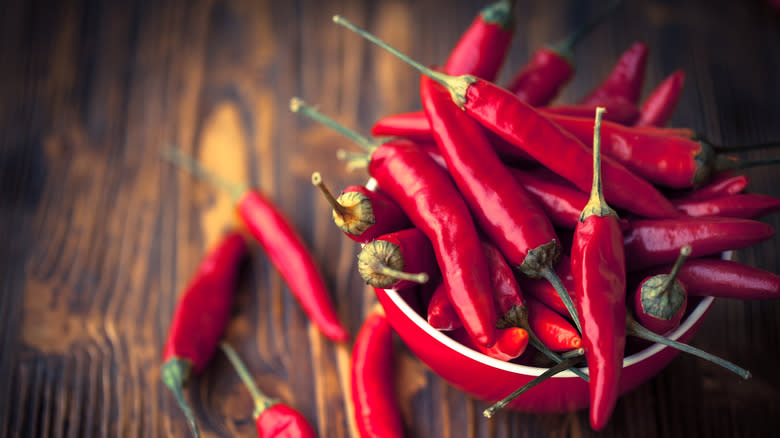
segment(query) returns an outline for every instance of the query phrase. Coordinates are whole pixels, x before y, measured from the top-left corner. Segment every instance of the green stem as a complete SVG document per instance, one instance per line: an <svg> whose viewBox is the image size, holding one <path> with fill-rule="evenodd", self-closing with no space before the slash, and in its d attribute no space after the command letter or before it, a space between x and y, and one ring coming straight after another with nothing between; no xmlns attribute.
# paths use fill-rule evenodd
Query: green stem
<svg viewBox="0 0 780 438"><path fill-rule="evenodd" d="M551 377L565 370L574 366L581 358L579 357L574 357L563 361L550 368L542 374L535 378L492 406L483 411L483 415L488 418L492 418L498 410L504 407L528 390Z"/></svg>
<svg viewBox="0 0 780 438"><path fill-rule="evenodd" d="M569 293L555 271L549 266L540 270L539 274L549 282L558 293L579 332L582 333L582 330L580 322L575 306Z"/></svg>
<svg viewBox="0 0 780 438"><path fill-rule="evenodd" d="M643 327L629 315L627 315L627 334L653 342L668 346L712 362L735 373L744 379L748 379L752 376L749 371L721 358L686 344L672 340L657 334Z"/></svg>
<svg viewBox="0 0 780 438"><path fill-rule="evenodd" d="M178 167L186 170L194 176L207 182L229 193L235 202L239 201L243 195L249 188L248 186L234 183L207 169L193 157L180 149L173 147L166 147L161 152L162 157Z"/></svg>
<svg viewBox="0 0 780 438"><path fill-rule="evenodd" d="M548 348L538 337L532 329L528 320L528 309L523 305L521 306L514 306L512 312L514 315L514 320L516 325L523 329L528 333L530 342L534 347L556 363L560 363L566 358L563 358ZM572 372L587 382L589 380L587 375L578 369L572 367ZM581 349L584 355L584 350Z"/></svg>
<svg viewBox="0 0 780 438"><path fill-rule="evenodd" d="M429 277L427 273L410 273L396 270L380 262L376 262L369 267L377 274L379 274L398 280L405 280L420 284L424 284L428 281Z"/></svg>
<svg viewBox="0 0 780 438"><path fill-rule="evenodd" d="M573 57L573 49L583 37L589 34L599 23L613 12L622 2L622 0L614 0L602 11L595 17L577 29L566 38L548 47L560 55L571 60Z"/></svg>
<svg viewBox="0 0 780 438"><path fill-rule="evenodd" d="M256 419L264 411L270 407L278 403L278 401L269 397L262 393L256 385L248 370L236 352L230 345L224 342L220 342L220 347L234 368L251 395L255 405L254 415Z"/></svg>
<svg viewBox="0 0 780 438"><path fill-rule="evenodd" d="M179 406L183 412L187 420L194 437L199 438L200 434L194 415L191 409L184 398L183 389L184 383L191 372L192 366L190 361L177 358L171 358L162 365L161 376L164 383L172 392Z"/></svg>
<svg viewBox="0 0 780 438"><path fill-rule="evenodd" d="M330 206L337 215L342 218L351 217L352 215L349 209L340 204L322 180L321 174L318 172L313 172L311 178L312 184L320 189Z"/></svg>
<svg viewBox="0 0 780 438"><path fill-rule="evenodd" d="M569 359L575 357L583 356L585 353L584 348L579 348L566 352L565 352L560 355L562 359Z"/></svg>
<svg viewBox="0 0 780 438"><path fill-rule="evenodd" d="M433 70L414 60L367 31L356 26L344 18L338 15L334 15L333 18L334 23L338 24L354 32L397 57L419 71L422 74L439 83L449 90L455 103L462 107L466 101L466 92L470 85L478 79L473 76L468 75L456 76L451 76Z"/></svg>
<svg viewBox="0 0 780 438"><path fill-rule="evenodd" d="M659 295L666 295L673 285L684 263L687 258L691 253L692 249L690 245L685 245L680 251L680 253L670 273L665 277L664 281L660 287L661 293L660 291Z"/></svg>
<svg viewBox="0 0 780 438"><path fill-rule="evenodd" d="M612 215L616 216L616 213L608 205L604 197L601 167L601 126L603 114L606 110L602 107L597 107L595 116L593 146L593 179L591 191L589 199L580 216L580 222L584 221L588 216L595 215L602 217Z"/></svg>
<svg viewBox="0 0 780 438"><path fill-rule="evenodd" d="M370 153L377 148L377 144L353 130L347 128L333 119L323 114L313 106L307 104L301 99L297 97L293 97L290 101L290 108L292 112L299 113L322 124L323 124L353 141L363 148L366 152Z"/></svg>

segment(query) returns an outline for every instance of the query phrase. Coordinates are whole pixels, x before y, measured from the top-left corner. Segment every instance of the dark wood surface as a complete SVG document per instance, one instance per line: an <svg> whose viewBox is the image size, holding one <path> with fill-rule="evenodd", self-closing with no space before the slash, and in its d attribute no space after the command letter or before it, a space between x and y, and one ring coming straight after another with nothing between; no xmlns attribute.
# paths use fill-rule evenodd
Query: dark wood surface
<svg viewBox="0 0 780 438"><path fill-rule="evenodd" d="M298 95L362 133L381 115L419 108L415 72L329 21L332 14L340 13L426 63L440 63L484 2L455 1L170 1L140 2L9 0L0 6L0 437L185 436L190 432L170 393L160 383L160 352L177 297L202 254L234 220L230 199L159 161L159 150L166 145L178 145L233 180L254 182L288 214L321 263L342 321L355 333L374 298L363 286L354 267L357 246L334 229L326 203L308 182L312 171L319 170L334 190L366 180L363 172L348 173L335 156L337 147L354 148L345 139L288 112L288 98ZM694 128L723 144L780 141L780 15L762 1L669 1L628 1L576 49L578 72L560 99L571 103L605 75L620 52L636 39L645 40L651 46L645 92L677 67L689 75L672 124ZM604 436L768 436L780 428L780 303L719 300L692 343L751 369L754 378L747 382L691 357L680 357L648 383L620 399ZM227 339L239 350L263 390L302 411L323 437L355 436L347 402L349 345L333 345L314 330L260 250L255 248L243 272ZM592 436L585 410L557 416L505 412L490 422L479 415L485 404L461 394L422 365L399 342L397 346L397 387L408 437ZM205 436L254 436L250 399L220 354L186 392ZM502 78L520 67L534 48L561 38L596 11L601 2L552 0L518 3L516 38ZM778 273L778 237L736 254L737 260ZM751 191L780 196L778 168L750 169ZM749 158L769 157L778 150L743 154ZM763 219L778 228L780 214Z"/></svg>

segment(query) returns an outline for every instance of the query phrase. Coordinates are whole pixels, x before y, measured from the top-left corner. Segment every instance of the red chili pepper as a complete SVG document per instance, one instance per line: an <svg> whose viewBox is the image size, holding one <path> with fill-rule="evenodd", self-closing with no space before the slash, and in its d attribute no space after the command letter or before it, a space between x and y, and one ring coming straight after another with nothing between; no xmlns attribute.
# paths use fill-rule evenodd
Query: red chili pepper
<svg viewBox="0 0 780 438"><path fill-rule="evenodd" d="M565 318L546 306L545 304L533 298L529 297L525 300L528 308L528 321L532 330L539 338L541 342L551 350L558 352L564 352L580 348L582 344L582 338L572 324L568 322Z"/></svg>
<svg viewBox="0 0 780 438"><path fill-rule="evenodd" d="M703 140L695 140L675 136L646 134L633 128L605 121L603 128L604 140L604 153L637 174L655 184L672 188L690 188L710 180L714 172L771 164L778 160L741 161L732 156L723 155L721 151L740 149L737 147L725 148L713 145ZM555 115L550 115L550 119L582 142L589 136L589 119ZM763 147L766 145L756 145L753 147Z"/></svg>
<svg viewBox="0 0 780 438"><path fill-rule="evenodd" d="M337 199L335 198L325 185L319 172L313 172L312 177L312 183L321 190L333 210L333 219L337 226L351 239L357 242L364 243L373 240L378 236L410 227L411 223L398 205L386 196L379 192L370 190L363 186L350 186L344 189Z"/></svg>
<svg viewBox="0 0 780 438"><path fill-rule="evenodd" d="M623 52L607 78L579 102L583 104L598 105L613 98L623 98L630 102L635 104L639 101L649 49L645 42L636 42Z"/></svg>
<svg viewBox="0 0 780 438"><path fill-rule="evenodd" d="M623 98L614 98L610 99L606 99L599 105L588 105L578 104L558 105L540 108L539 111L544 114L551 114L567 116L593 118L597 107L605 107L604 119L610 121L621 124L631 124L639 117L639 112L635 104Z"/></svg>
<svg viewBox="0 0 780 438"><path fill-rule="evenodd" d="M532 173L514 168L508 168L512 175L538 203L550 219L553 225L569 229L574 229L579 220L579 216L589 197L578 189L546 180L538 177Z"/></svg>
<svg viewBox="0 0 780 438"><path fill-rule="evenodd" d="M575 232L572 251L572 269L577 287L576 297L577 311L581 316L583 345L589 370L590 408L590 423L594 430L602 430L610 418L619 394L619 382L622 369L626 330L626 310L625 306L626 274L621 232L616 213L608 206L604 198L600 164L600 109L596 114L596 119L593 137L593 182L590 200L583 211Z"/></svg>
<svg viewBox="0 0 780 438"><path fill-rule="evenodd" d="M475 344L471 339L466 331L462 329L456 329L448 333L453 339L466 346L493 358L504 361L510 361L522 355L526 350L529 340L529 334L525 329L517 327L509 327L511 328L498 329L496 343L490 347L485 347Z"/></svg>
<svg viewBox="0 0 780 438"><path fill-rule="evenodd" d="M747 187L750 182L749 176L745 175L740 175L732 176L732 172L723 172L714 176L711 181L705 185L696 188L688 192L675 197L672 201L694 201L707 200L739 194Z"/></svg>
<svg viewBox="0 0 780 438"><path fill-rule="evenodd" d="M680 98L685 80L685 72L682 70L676 70L656 87L647 98L643 102L639 112L639 117L634 126L655 126L660 127L665 125L671 117Z"/></svg>
<svg viewBox="0 0 780 438"><path fill-rule="evenodd" d="M427 313L427 321L432 327L442 331L447 331L456 329L463 326L459 318L455 309L449 299L445 284L441 283L435 290L428 304Z"/></svg>
<svg viewBox="0 0 780 438"><path fill-rule="evenodd" d="M710 296L726 298L747 299L780 299L780 275L733 261L703 258L690 260L680 269L678 280L684 284L689 295L694 296ZM642 271L643 276L652 275L669 270L669 266L665 265Z"/></svg>
<svg viewBox="0 0 780 438"><path fill-rule="evenodd" d="M240 262L246 251L246 245L242 236L235 231L223 237L219 243L204 257L179 300L173 316L163 354L162 379L165 384L173 393L186 416L195 437L200 435L192 412L184 399L182 387L191 376L200 374L211 359L228 321Z"/></svg>
<svg viewBox="0 0 780 438"><path fill-rule="evenodd" d="M637 320L641 325L655 333L664 334L678 327L687 306L687 294L685 286L679 280L678 275L683 264L690 253L691 247L686 245L681 249L680 254L669 274L659 274L648 277L641 281L633 296L633 309Z"/></svg>
<svg viewBox="0 0 780 438"><path fill-rule="evenodd" d="M758 194L739 194L731 196L699 201L673 201L674 205L688 216L697 217L713 216L751 219L758 218L763 216L780 210L780 199L770 196Z"/></svg>
<svg viewBox="0 0 780 438"><path fill-rule="evenodd" d="M533 279L525 277L518 277L518 281L522 290L529 295L540 301L561 315L568 316L568 311L565 305L557 293L548 282L540 279ZM576 285L573 274L571 270L571 259L563 253L560 260L556 266L556 273L568 290L576 291Z"/></svg>
<svg viewBox="0 0 780 438"><path fill-rule="evenodd" d="M638 220L630 221L629 228L624 237L626 260L626 266L629 271L635 271L651 266L672 263L683 246L690 244L692 248L691 257L700 257L706 255L717 254L723 251L747 247L765 240L774 235L774 229L770 225L753 220L711 217L699 218L682 217L677 219L657 220Z"/></svg>
<svg viewBox="0 0 780 438"><path fill-rule="evenodd" d="M263 248L270 262L274 265L286 282L291 292L308 316L327 337L334 341L343 342L349 338L349 334L339 321L324 280L313 257L296 231L275 205L258 191L229 183L206 169L195 160L178 149L169 149L166 154L166 158L175 164L188 170L196 176L203 178L227 191L233 198L240 218L250 233Z"/></svg>
<svg viewBox="0 0 780 438"><path fill-rule="evenodd" d="M429 278L437 275L437 266L434 252L430 242L424 233L414 227L387 234L378 237L374 240L365 244L358 255L358 270L361 276L368 285L379 288L400 290L427 282Z"/></svg>
<svg viewBox="0 0 780 438"><path fill-rule="evenodd" d="M560 255L560 248L555 231L543 211L512 176L495 153L479 125L453 103L446 89L426 76L421 77L421 99L439 148L446 161L449 172L480 226L509 262L530 277L543 277L552 283L566 303L568 294L556 276L553 267Z"/></svg>
<svg viewBox="0 0 780 438"><path fill-rule="evenodd" d="M370 154L368 169L380 188L403 209L413 224L428 237L433 245L436 256L450 299L469 333L480 345L489 346L495 342L495 326L496 316L490 292L487 288L489 282L488 269L477 231L468 207L447 173L423 150L413 143L400 139L392 139L378 145L336 123L295 97L291 102L291 109L327 125L353 139Z"/></svg>
<svg viewBox="0 0 780 438"><path fill-rule="evenodd" d="M590 152L584 145L553 122L507 91L491 83L472 76L455 77L431 70L398 51L364 30L357 27L340 16L334 16L334 22L349 29L388 51L425 75L440 83L450 92L455 103L484 126L530 155L550 169L574 183L582 190L588 190L592 174L570 165L590 158ZM646 217L660 218L675 217L681 215L668 200L650 184L633 174L620 164L605 157L603 164L605 176L609 183L605 190L608 199L615 205Z"/></svg>
<svg viewBox="0 0 780 438"><path fill-rule="evenodd" d="M254 415L258 438L288 437L293 438L313 438L317 436L312 426L302 414L289 406L267 396L258 389L248 370L232 347L223 341L220 346L242 381L252 396L255 407L253 415Z"/></svg>
<svg viewBox="0 0 780 438"><path fill-rule="evenodd" d="M465 74L471 74L491 81L495 79L506 57L512 39L514 24L513 13L514 1L501 0L482 9L450 53L443 70L454 75Z"/></svg>
<svg viewBox="0 0 780 438"><path fill-rule="evenodd" d="M403 437L403 426L398 402L395 395L394 382L392 330L381 307L376 306L367 316L357 335L351 358L351 393L356 424L361 437Z"/></svg>

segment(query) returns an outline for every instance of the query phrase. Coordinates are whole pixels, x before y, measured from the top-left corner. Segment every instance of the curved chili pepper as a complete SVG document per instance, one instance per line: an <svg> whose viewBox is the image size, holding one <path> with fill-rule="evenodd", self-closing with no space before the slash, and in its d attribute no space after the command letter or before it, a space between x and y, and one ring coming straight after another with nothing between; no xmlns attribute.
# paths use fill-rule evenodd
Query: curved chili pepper
<svg viewBox="0 0 780 438"><path fill-rule="evenodd" d="M758 194L738 194L731 196L699 201L672 201L677 208L688 216L697 217L713 216L724 217L754 219L780 210L780 199L771 196Z"/></svg>
<svg viewBox="0 0 780 438"><path fill-rule="evenodd" d="M660 127L665 125L671 117L680 98L685 80L685 72L682 70L676 70L657 86L643 102L639 112L639 117L634 124L634 126L655 126Z"/></svg>
<svg viewBox="0 0 780 438"><path fill-rule="evenodd" d="M368 314L357 335L351 358L351 393L356 424L361 437L403 437L403 426L398 402L395 395L394 382L392 330L381 307L377 306Z"/></svg>
<svg viewBox="0 0 780 438"><path fill-rule="evenodd" d="M579 216L588 199L587 195L575 188L553 182L540 178L532 173L514 168L508 168L513 177L533 196L549 218L553 225L569 229L574 229L579 220Z"/></svg>
<svg viewBox="0 0 780 438"><path fill-rule="evenodd" d="M740 175L732 176L732 172L723 172L714 176L710 182L694 189L688 192L675 197L672 201L691 202L696 201L707 200L739 194L747 187L750 182L749 176L745 175Z"/></svg>
<svg viewBox="0 0 780 438"><path fill-rule="evenodd" d="M540 301L561 315L568 316L568 311L565 305L556 291L548 282L541 279L533 279L521 276L517 278L522 290L529 295ZM576 291L576 285L571 268L571 260L566 254L562 254L560 260L555 268L557 275L568 290Z"/></svg>
<svg viewBox="0 0 780 438"><path fill-rule="evenodd" d="M678 275L685 260L690 254L692 248L686 245L681 249L680 254L669 274L659 274L648 277L641 281L633 296L633 308L636 319L644 327L658 334L664 334L678 327L687 306L687 294L685 286L679 280Z"/></svg>
<svg viewBox="0 0 780 438"><path fill-rule="evenodd" d="M579 103L593 105L598 105L613 98L623 98L634 104L638 103L641 92L649 49L646 43L640 41L635 43L622 53L612 70L602 83L583 98Z"/></svg>
<svg viewBox="0 0 780 438"><path fill-rule="evenodd" d="M416 228L410 228L401 231L385 234L365 244L358 255L358 270L361 276L368 285L379 288L400 290L427 282L429 278L436 275L437 269L435 255L432 247L426 235Z"/></svg>
<svg viewBox="0 0 780 438"><path fill-rule="evenodd" d="M323 334L334 341L343 342L349 338L349 334L339 321L336 311L328 294L327 287L314 259L301 238L291 224L271 201L257 191L225 181L205 168L193 158L176 149L169 149L164 156L173 163L190 171L193 175L205 179L226 191L232 196L239 216L250 233L263 248L270 262L274 265L305 312Z"/></svg>
<svg viewBox="0 0 780 438"><path fill-rule="evenodd" d="M471 339L466 331L462 329L456 329L448 333L453 339L466 346L493 358L504 361L510 361L522 355L526 350L529 340L529 334L525 329L517 327L510 327L503 329L498 329L496 343L490 347L485 347L475 344Z"/></svg>
<svg viewBox="0 0 780 438"><path fill-rule="evenodd" d="M572 324L568 322L565 318L556 312L549 308L542 302L528 296L526 302L528 309L528 321L531 328L539 338L541 342L551 350L557 352L565 352L580 348L582 345L582 338Z"/></svg>
<svg viewBox="0 0 780 438"><path fill-rule="evenodd" d="M672 188L690 188L709 180L715 172L775 163L776 160L741 161L734 157L721 154L715 146L705 141L673 136L661 136L639 131L633 128L620 125L615 123L605 122L603 127L604 139L604 153L637 174L655 184ZM556 115L550 115L550 119L581 141L589 136L589 119Z"/></svg>
<svg viewBox="0 0 780 438"><path fill-rule="evenodd" d="M593 136L593 181L590 199L583 211L575 232L571 256L572 270L577 287L576 292L577 311L581 316L583 345L589 370L590 408L590 423L594 430L601 430L606 426L618 398L626 331L626 310L625 306L626 274L621 232L616 213L609 207L604 198L600 163L600 129L602 109L598 109Z"/></svg>
<svg viewBox="0 0 780 438"><path fill-rule="evenodd" d="M291 109L327 125L355 141L370 154L368 168L370 175L376 179L379 187L403 209L413 224L428 237L432 244L451 301L464 325L476 342L486 347L495 343L495 312L488 286L489 282L488 269L477 231L468 207L447 173L422 149L415 144L401 139L392 139L378 145L336 123L295 97L291 102Z"/></svg>
<svg viewBox="0 0 780 438"><path fill-rule="evenodd" d="M446 161L449 172L482 229L486 233L508 261L525 274L532 277L543 277L552 283L564 301L569 303L568 294L555 274L553 267L560 255L560 248L555 231L543 211L511 175L495 153L479 125L453 103L446 89L426 76L421 77L421 99L439 148ZM573 312L573 306L568 306L571 311L576 324L576 316Z"/></svg>
<svg viewBox="0 0 780 438"><path fill-rule="evenodd" d="M463 326L459 318L455 309L449 299L445 284L441 283L435 289L427 308L427 321L432 327L442 331L454 330Z"/></svg>
<svg viewBox="0 0 780 438"><path fill-rule="evenodd" d="M683 265L678 275L678 280L684 284L689 295L694 296L709 296L750 300L759 299L780 299L780 275L733 261L703 258L690 260ZM655 275L668 271L670 267L666 265L642 271L642 276Z"/></svg>
<svg viewBox="0 0 780 438"><path fill-rule="evenodd" d="M753 220L711 217L693 218L683 217L678 219L656 220L639 220L629 221L629 228L624 237L626 260L626 266L629 271L635 271L651 266L672 263L676 258L681 248L687 244L691 244L692 250L691 257L700 257L706 255L717 254L724 251L743 248L763 241L774 235L774 229L770 225Z"/></svg>
<svg viewBox="0 0 780 438"><path fill-rule="evenodd" d="M377 191L373 191L363 186L350 186L344 189L337 199L335 198L325 185L319 172L313 172L312 177L312 183L320 189L333 210L333 219L335 223L348 238L360 243L368 242L381 235L407 228L412 224L398 205L384 195Z"/></svg>
<svg viewBox="0 0 780 438"><path fill-rule="evenodd" d="M599 105L570 104L566 105L558 105L540 108L539 111L544 114L552 114L568 116L593 118L597 107L605 107L604 120L606 120L621 124L630 124L639 117L639 112L635 104L623 98L614 98L606 99Z"/></svg>
<svg viewBox="0 0 780 438"><path fill-rule="evenodd" d="M246 244L242 236L237 232L231 232L223 237L220 241L202 260L179 300L174 313L163 353L162 378L164 383L173 393L182 410L186 416L194 436L200 436L193 413L184 399L183 386L191 376L200 374L211 359L228 321L240 262L246 252Z"/></svg>
<svg viewBox="0 0 780 438"><path fill-rule="evenodd" d="M317 436L312 426L302 414L289 406L267 396L258 389L248 370L234 349L223 341L220 346L229 361L252 396L255 407L253 414L259 438L289 437L294 438L313 438Z"/></svg>
<svg viewBox="0 0 780 438"><path fill-rule="evenodd" d="M556 124L508 91L486 81L469 75L456 77L434 71L415 61L376 37L339 16L334 16L334 22L345 27L384 49L442 85L451 93L453 101L484 126L533 157L545 166L569 180L583 190L589 190L592 174L569 164L588 160L591 154L587 147ZM605 188L606 197L615 205L646 217L669 218L681 215L660 192L647 182L633 174L620 164L605 157L603 164L605 177L610 183Z"/></svg>
<svg viewBox="0 0 780 438"><path fill-rule="evenodd" d="M514 0L501 0L482 9L478 15L464 33L450 54L444 66L444 71L453 74L471 74L491 81L495 79L506 57L513 36L514 24L513 14Z"/></svg>

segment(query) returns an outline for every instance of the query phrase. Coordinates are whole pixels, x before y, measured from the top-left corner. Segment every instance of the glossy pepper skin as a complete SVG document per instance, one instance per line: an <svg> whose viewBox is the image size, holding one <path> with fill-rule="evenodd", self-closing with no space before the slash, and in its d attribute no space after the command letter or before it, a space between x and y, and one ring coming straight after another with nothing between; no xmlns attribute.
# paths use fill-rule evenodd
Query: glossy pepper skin
<svg viewBox="0 0 780 438"><path fill-rule="evenodd" d="M635 104L623 98L618 97L616 98L606 99L599 105L573 104L564 104L540 108L539 110L544 114L554 114L567 116L593 118L597 107L603 107L607 110L604 115L604 119L621 124L630 124L637 119L639 112Z"/></svg>
<svg viewBox="0 0 780 438"><path fill-rule="evenodd" d="M583 104L598 105L613 98L623 98L630 102L635 104L639 101L649 49L645 42L636 42L623 52L610 73L601 84L579 102Z"/></svg>
<svg viewBox="0 0 780 438"><path fill-rule="evenodd" d="M629 229L623 234L626 258L626 268L630 271L635 271L652 266L673 263L683 246L690 244L692 248L691 258L715 254L728 250L744 248L768 239L774 235L774 229L769 225L755 220L712 217L693 218L683 217L678 219L660 220L638 220L630 221Z"/></svg>
<svg viewBox="0 0 780 438"><path fill-rule="evenodd" d="M449 299L445 284L441 283L436 288L428 304L427 315L427 321L432 327L442 331L449 331L462 327L462 323L459 318L456 311Z"/></svg>
<svg viewBox="0 0 780 438"><path fill-rule="evenodd" d="M716 259L703 258L688 260L682 267L678 275L679 281L684 284L689 295L694 296L709 296L747 300L764 299L780 299L780 275L771 272L732 261ZM655 275L670 270L669 264L642 271L643 276Z"/></svg>
<svg viewBox="0 0 780 438"><path fill-rule="evenodd" d="M237 209L240 217L253 237L260 243L270 261L284 279L293 295L306 313L323 334L332 340L342 342L349 338L349 334L339 321L333 304L329 296L327 287L313 257L296 231L276 207L258 191L248 189L237 203Z"/></svg>
<svg viewBox="0 0 780 438"><path fill-rule="evenodd" d="M438 269L434 252L430 242L424 233L413 227L379 236L374 240L365 244L358 255L358 271L365 281L373 287L398 290L407 289L438 275ZM426 277L416 280L405 278L401 275L380 271L383 266L402 274L414 274L418 277Z"/></svg>
<svg viewBox="0 0 780 438"><path fill-rule="evenodd" d="M643 102L639 111L639 117L634 124L634 126L643 126L660 127L665 125L669 121L680 98L685 80L685 72L682 70L676 70L656 87L651 93Z"/></svg>
<svg viewBox="0 0 780 438"><path fill-rule="evenodd" d="M451 74L471 74L491 81L495 79L506 57L513 35L514 26L513 11L513 1L502 0L487 6L478 14L452 50L444 66L444 70Z"/></svg>
<svg viewBox="0 0 780 438"><path fill-rule="evenodd" d="M410 142L401 140L392 140L382 144L372 152L368 172L377 180L379 187L400 205L415 226L426 234L432 243L450 300L456 308L459 317L475 341L485 346L491 346L495 341L495 325L496 317L491 294L488 288L489 282L488 269L477 231L468 208L446 171L433 161L426 152Z"/></svg>
<svg viewBox="0 0 780 438"><path fill-rule="evenodd" d="M462 344L492 358L504 361L510 361L518 357L524 353L529 342L529 334L525 329L517 327L509 327L511 328L498 329L496 343L490 347L485 347L474 344L465 331L461 329L456 329L449 333L452 338Z"/></svg>
<svg viewBox="0 0 780 438"><path fill-rule="evenodd" d="M576 349L582 347L582 338L572 324L567 321L563 316L548 307L542 302L530 297L525 300L528 308L528 320L531 328L541 341L545 345L551 350L557 352L564 352Z"/></svg>
<svg viewBox="0 0 780 438"><path fill-rule="evenodd" d="M751 193L752 194L740 194L712 199L695 201L683 201L672 200L673 204L681 211L687 215L693 217L701 217L710 216L751 219L759 218L766 215L780 210L780 199L771 196Z"/></svg>
<svg viewBox="0 0 780 438"><path fill-rule="evenodd" d="M563 87L574 76L574 67L570 60L550 48L542 48L535 51L526 66L510 80L507 89L531 106L541 106L546 105L555 98Z"/></svg>
<svg viewBox="0 0 780 438"><path fill-rule="evenodd" d="M346 187L335 201L344 208L340 209L333 208L333 220L346 236L355 241L361 243L369 242L381 235L401 230L410 227L411 223L397 204L380 192L370 190L363 186L354 185Z"/></svg>
<svg viewBox="0 0 780 438"><path fill-rule="evenodd" d="M679 273L687 257L690 253L690 246L684 246L677 260L668 272L645 277L638 285L633 295L633 303L634 315L641 326L655 333L662 335L678 327L687 307L688 295L685 287L679 280Z"/></svg>
<svg viewBox="0 0 780 438"><path fill-rule="evenodd" d="M357 335L351 358L351 391L355 420L361 437L403 437L403 426L399 406L395 396L394 381L394 361L392 337L392 330L381 307L377 307L368 314Z"/></svg>
<svg viewBox="0 0 780 438"><path fill-rule="evenodd" d="M594 177L590 200L583 211L575 232L571 254L572 270L576 285L575 301L582 326L582 340L589 371L590 409L590 423L594 430L601 430L606 426L618 398L620 377L622 369L626 332L626 309L625 304L626 282L625 257L623 249L622 235L616 214L605 202L601 187L599 134L600 116L597 112L594 137L593 170Z"/></svg>
<svg viewBox="0 0 780 438"><path fill-rule="evenodd" d="M522 290L527 294L540 301L561 315L567 316L568 312L561 298L548 282L541 279L534 279L523 277L518 277L518 281ZM565 286L567 290L576 291L576 284L573 276L570 257L563 253L560 260L555 268L557 274Z"/></svg>
<svg viewBox="0 0 780 438"><path fill-rule="evenodd" d="M195 436L199 433L192 414L183 397L182 388L190 376L200 374L210 361L217 347L228 321L240 263L246 252L246 244L242 236L236 232L231 232L223 237L220 241L202 260L179 300L172 319L163 353L162 380L173 392L186 415Z"/></svg>
<svg viewBox="0 0 780 438"><path fill-rule="evenodd" d="M734 195L741 193L750 184L750 178L746 175L732 175L731 172L723 172L714 176L710 182L673 198L673 202L682 201L694 201L707 200Z"/></svg>
<svg viewBox="0 0 780 438"><path fill-rule="evenodd" d="M579 216L588 199L587 195L581 191L571 186L559 184L526 171L514 168L508 168L511 174L527 191L538 203L543 209L553 225L564 228L573 230L579 221Z"/></svg>
<svg viewBox="0 0 780 438"><path fill-rule="evenodd" d="M581 142L555 123L506 91L488 82L475 79L465 91L463 107L467 113L477 120L484 126L502 137L510 143L522 149L552 171L570 181L583 191L589 191L593 171L570 164L588 162L592 152ZM660 218L672 218L680 215L671 203L656 189L646 181L632 173L622 165L608 157L604 157L602 162L605 184L604 189L606 198L610 203L645 217Z"/></svg>

